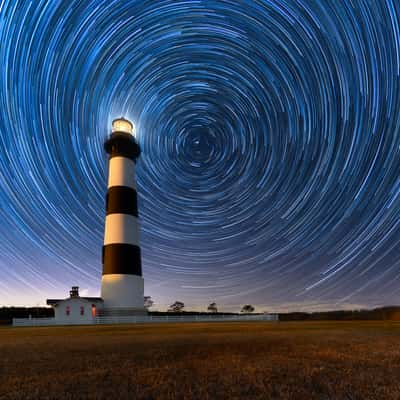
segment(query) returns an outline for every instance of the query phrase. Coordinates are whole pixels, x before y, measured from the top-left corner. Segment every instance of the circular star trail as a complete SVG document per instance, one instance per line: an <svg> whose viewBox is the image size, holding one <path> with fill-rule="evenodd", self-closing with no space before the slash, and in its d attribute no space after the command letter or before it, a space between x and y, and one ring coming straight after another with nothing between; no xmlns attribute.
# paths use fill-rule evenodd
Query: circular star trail
<svg viewBox="0 0 400 400"><path fill-rule="evenodd" d="M0 78L0 201L1 207L0 304L43 302L45 296L61 296L71 284L79 284L86 293L99 293L107 166L103 145L113 118L123 115L135 122L143 153L137 167L143 267L147 292L160 307L178 299L199 308L211 301L232 309L247 301L261 308L337 307L351 304L374 305L400 302L400 196L399 117L400 113L399 4L394 1L281 1L192 0L182 1L9 1L0 2L1 73Z"/></svg>

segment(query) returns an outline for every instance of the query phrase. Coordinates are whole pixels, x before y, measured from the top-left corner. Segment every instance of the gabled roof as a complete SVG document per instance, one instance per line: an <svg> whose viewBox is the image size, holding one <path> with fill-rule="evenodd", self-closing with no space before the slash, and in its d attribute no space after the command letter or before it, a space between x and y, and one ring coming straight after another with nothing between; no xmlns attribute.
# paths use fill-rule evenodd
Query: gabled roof
<svg viewBox="0 0 400 400"><path fill-rule="evenodd" d="M100 297L76 297L76 299L82 299L91 302L103 302L103 299ZM46 302L47 305L56 305L61 302L64 301L69 300L72 298L67 298L65 299L47 299Z"/></svg>

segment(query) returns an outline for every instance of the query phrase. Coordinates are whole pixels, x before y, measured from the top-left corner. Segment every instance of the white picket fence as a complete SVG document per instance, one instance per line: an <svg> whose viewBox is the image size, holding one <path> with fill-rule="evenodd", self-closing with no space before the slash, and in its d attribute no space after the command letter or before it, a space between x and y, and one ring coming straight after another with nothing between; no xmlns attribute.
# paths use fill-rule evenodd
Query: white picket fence
<svg viewBox="0 0 400 400"><path fill-rule="evenodd" d="M13 327L42 326L81 325L89 325L96 324L100 325L113 324L156 323L171 323L178 322L182 323L187 322L204 322L253 321L278 321L278 314L272 314L238 315L175 315L155 316L151 315L145 316L106 316L96 317L92 319L84 320L45 318L13 318Z"/></svg>
<svg viewBox="0 0 400 400"><path fill-rule="evenodd" d="M94 323L92 320L83 320L79 321L71 319L67 320L66 319L44 318L13 318L12 323L13 327L24 327L43 326L47 326L78 325L90 325Z"/></svg>

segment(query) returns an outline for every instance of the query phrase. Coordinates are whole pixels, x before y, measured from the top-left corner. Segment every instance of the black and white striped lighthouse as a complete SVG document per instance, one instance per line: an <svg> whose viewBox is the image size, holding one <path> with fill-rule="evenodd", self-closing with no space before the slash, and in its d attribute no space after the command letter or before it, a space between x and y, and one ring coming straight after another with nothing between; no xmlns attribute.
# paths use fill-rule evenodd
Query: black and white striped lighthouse
<svg viewBox="0 0 400 400"><path fill-rule="evenodd" d="M108 188L106 198L106 214L104 243L102 255L103 268L101 290L101 296L104 302L103 314L116 315L127 315L144 312L144 284L141 265L141 254L139 242L139 227L135 171L136 162L141 152L140 148L134 137L134 127L132 123L122 117L113 121L111 134L105 142L104 147L109 156L109 167Z"/></svg>

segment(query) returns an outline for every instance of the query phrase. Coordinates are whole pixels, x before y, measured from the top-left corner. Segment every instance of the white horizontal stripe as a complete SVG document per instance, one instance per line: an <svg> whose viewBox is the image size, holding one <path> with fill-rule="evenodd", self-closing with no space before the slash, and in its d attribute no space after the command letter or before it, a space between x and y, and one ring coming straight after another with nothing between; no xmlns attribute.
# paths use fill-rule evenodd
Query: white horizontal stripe
<svg viewBox="0 0 400 400"><path fill-rule="evenodd" d="M105 228L104 245L116 243L127 244L131 244L139 246L139 222L137 218L133 216L126 214L111 214L106 216Z"/></svg>
<svg viewBox="0 0 400 400"><path fill-rule="evenodd" d="M136 190L135 169L135 165L134 161L128 158L119 156L117 157L112 157L109 162L109 171L108 188L115 186L126 186L132 188Z"/></svg>

